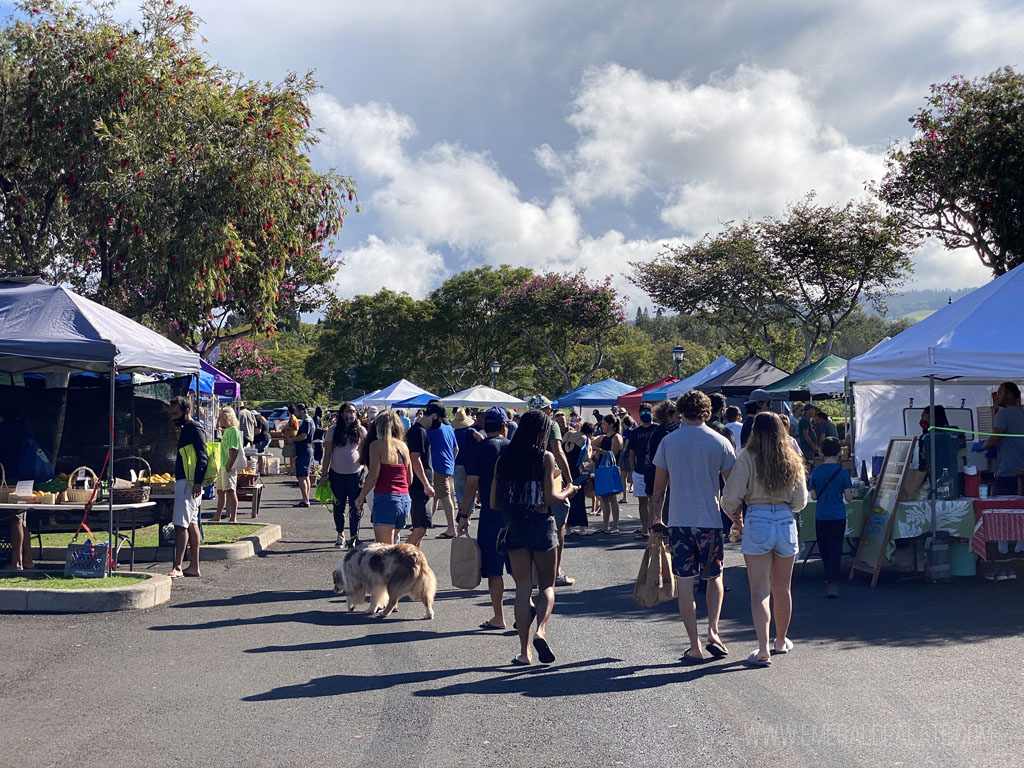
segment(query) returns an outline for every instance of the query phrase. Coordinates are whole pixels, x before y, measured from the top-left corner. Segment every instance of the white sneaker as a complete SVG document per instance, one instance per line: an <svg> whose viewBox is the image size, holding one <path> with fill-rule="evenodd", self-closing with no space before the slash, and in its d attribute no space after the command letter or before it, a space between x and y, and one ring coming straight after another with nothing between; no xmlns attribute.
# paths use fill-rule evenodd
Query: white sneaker
<svg viewBox="0 0 1024 768"><path fill-rule="evenodd" d="M345 536L339 535L336 540L335 547L340 548L345 548Z"/></svg>
<svg viewBox="0 0 1024 768"><path fill-rule="evenodd" d="M996 581L1002 581L1009 580L1010 576L1004 571L999 571L996 575Z"/></svg>
<svg viewBox="0 0 1024 768"><path fill-rule="evenodd" d="M1015 570L1012 570L1007 572L1006 571L1006 575L1009 580L1016 580L1017 578L1017 574Z"/></svg>

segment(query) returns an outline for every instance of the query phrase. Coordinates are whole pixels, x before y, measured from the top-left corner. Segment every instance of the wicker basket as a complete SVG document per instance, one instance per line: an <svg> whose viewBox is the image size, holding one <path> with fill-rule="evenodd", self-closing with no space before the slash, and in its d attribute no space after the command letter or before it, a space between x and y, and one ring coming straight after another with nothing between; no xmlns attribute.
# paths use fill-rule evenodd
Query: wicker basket
<svg viewBox="0 0 1024 768"><path fill-rule="evenodd" d="M89 502L95 491L97 502L102 494L101 490L94 488L99 485L99 479L95 472L85 465L77 468L70 474L68 488L65 493L65 498L68 503L84 504ZM94 489L74 489L72 486L77 475L83 469L91 475Z"/></svg>
<svg viewBox="0 0 1024 768"><path fill-rule="evenodd" d="M252 489L257 483L259 476L255 474L248 474L250 473L243 474L239 473L237 476L237 489Z"/></svg>
<svg viewBox="0 0 1024 768"><path fill-rule="evenodd" d="M135 485L127 488L117 487L119 483L115 479L115 487L111 490L112 503L117 504L131 504L148 502L151 490L151 466L144 458L136 456L126 456L114 460L114 463L131 460L137 461L144 465L146 470L146 478L136 481Z"/></svg>
<svg viewBox="0 0 1024 768"><path fill-rule="evenodd" d="M2 463L0 463L0 503L8 503L9 497L13 495L13 490L7 486L5 469Z"/></svg>

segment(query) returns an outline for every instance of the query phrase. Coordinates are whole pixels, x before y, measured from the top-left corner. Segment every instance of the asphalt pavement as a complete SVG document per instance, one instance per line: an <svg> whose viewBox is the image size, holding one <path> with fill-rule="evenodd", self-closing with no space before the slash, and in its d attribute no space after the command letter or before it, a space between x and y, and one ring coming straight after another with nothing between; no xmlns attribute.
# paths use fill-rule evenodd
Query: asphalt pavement
<svg viewBox="0 0 1024 768"><path fill-rule="evenodd" d="M624 506L623 535L571 538L564 561L577 586L558 589L549 638L558 663L517 669L507 664L518 651L516 636L476 629L490 614L486 591L453 590L448 577L449 542L428 537L423 546L440 584L434 621L423 621L421 604L402 601L397 615L381 620L348 611L330 581L339 557L330 514L322 507L292 509L298 490L284 477L269 479L261 519L282 524L285 537L256 559L203 563L203 578L177 580L170 604L146 611L85 615L0 615L0 689L4 726L0 731L0 766L134 765L301 766L806 766L1014 766L1022 764L1024 733L1019 724L1024 655L1022 584L966 580L937 586L885 574L875 590L859 577L834 601L824 599L821 564L813 560L794 578L793 652L766 669L746 669L741 662L755 646L745 572L736 545L728 545L723 636L732 653L722 660L687 668L678 661L688 644L673 603L643 610L631 598L644 544L634 538L636 501ZM165 573L168 564L142 565Z"/></svg>

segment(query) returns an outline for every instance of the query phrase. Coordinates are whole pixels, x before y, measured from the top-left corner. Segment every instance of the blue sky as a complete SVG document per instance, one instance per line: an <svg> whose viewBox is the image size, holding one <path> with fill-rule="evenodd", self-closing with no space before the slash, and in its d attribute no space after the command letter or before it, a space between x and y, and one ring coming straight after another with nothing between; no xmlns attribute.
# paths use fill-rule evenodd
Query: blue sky
<svg viewBox="0 0 1024 768"><path fill-rule="evenodd" d="M892 1L683 3L658 0L500 3L463 0L403 0L290 2L203 0L193 3L212 58L255 79L278 81L286 70L315 69L323 88L313 105L326 139L314 159L358 179L363 214L350 217L338 244L348 260L338 275L338 294L369 293L386 286L420 297L456 271L485 264L516 263L539 269L586 269L595 280L609 274L634 302L648 303L625 279L629 261L654 257L665 243L685 242L736 218L776 214L814 188L822 201L844 201L864 194L864 183L881 175L885 146L909 133L908 117L921 105L929 84L956 74L974 77L1006 64L1019 65L1024 43L1024 8L1011 2ZM981 284L989 277L972 252L948 253L931 243L919 253L913 286L942 288ZM135 5L125 2L117 13L131 17Z"/></svg>

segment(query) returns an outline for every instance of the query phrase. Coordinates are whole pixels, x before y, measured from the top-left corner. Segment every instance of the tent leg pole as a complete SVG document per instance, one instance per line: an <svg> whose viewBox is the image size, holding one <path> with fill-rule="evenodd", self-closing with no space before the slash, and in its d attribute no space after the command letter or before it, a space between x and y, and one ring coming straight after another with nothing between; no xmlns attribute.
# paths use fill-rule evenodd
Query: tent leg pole
<svg viewBox="0 0 1024 768"><path fill-rule="evenodd" d="M116 365L112 363L110 377L109 410L109 453L108 470L108 540L109 552L112 556L116 549L116 543L114 529L114 516L112 491L114 483L114 472L113 468L114 458L115 430L114 426L115 410ZM106 567L107 575L110 576L110 560L108 556Z"/></svg>
<svg viewBox="0 0 1024 768"><path fill-rule="evenodd" d="M931 531L934 537L937 525L937 480L935 428L935 375L929 375L929 422L930 426L928 438L929 442L929 468L931 488L930 496L931 502Z"/></svg>

